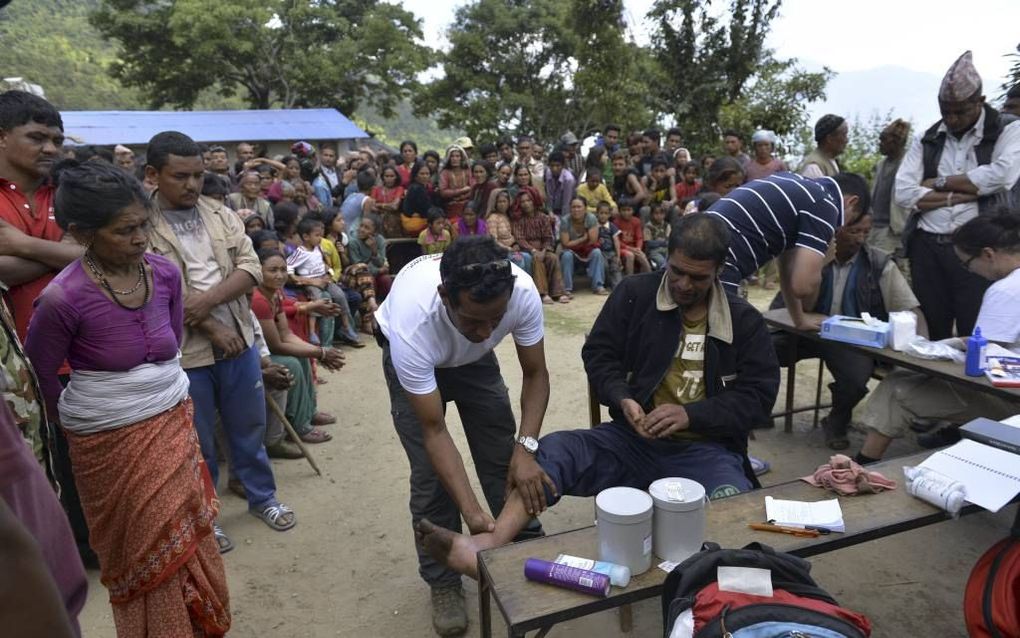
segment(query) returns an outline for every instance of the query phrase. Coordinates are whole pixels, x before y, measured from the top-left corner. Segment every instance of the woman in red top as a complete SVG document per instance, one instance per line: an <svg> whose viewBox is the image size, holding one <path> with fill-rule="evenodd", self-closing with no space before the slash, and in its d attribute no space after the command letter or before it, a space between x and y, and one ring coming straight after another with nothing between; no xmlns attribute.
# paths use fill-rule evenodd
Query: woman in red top
<svg viewBox="0 0 1020 638"><path fill-rule="evenodd" d="M550 218L540 211L543 204L542 198L537 190L529 186L523 186L519 191L515 199L511 215L511 229L521 251L529 253L532 257L532 276L543 303L550 304L556 299L563 303L569 303L570 298L566 293L553 239L553 230Z"/></svg>
<svg viewBox="0 0 1020 638"><path fill-rule="evenodd" d="M406 189L411 185L411 172L418 158L418 147L414 141L406 140L400 144L400 162L397 167L397 171L400 177L400 185Z"/></svg>
<svg viewBox="0 0 1020 638"><path fill-rule="evenodd" d="M289 389L285 411L287 417L302 440L308 443L324 443L333 437L314 425L335 422L335 418L318 411L310 360L315 359L328 369L335 371L344 366L344 356L339 349L315 346L303 340L291 331L284 306L283 286L288 280L286 259L281 251L264 249L258 252L262 264L263 282L254 289L251 306L263 332L273 362L287 367L294 379L294 385Z"/></svg>
<svg viewBox="0 0 1020 638"><path fill-rule="evenodd" d="M396 167L388 165L381 171L381 185L374 186L371 192L371 197L374 201L376 212L383 216L390 214L399 214L406 189L401 184L401 178Z"/></svg>
<svg viewBox="0 0 1020 638"><path fill-rule="evenodd" d="M455 225L459 221L460 215L468 201L473 183L472 176L467 165L466 154L462 148L452 144L447 151L447 155L439 176L439 193L444 203L444 208L451 225Z"/></svg>

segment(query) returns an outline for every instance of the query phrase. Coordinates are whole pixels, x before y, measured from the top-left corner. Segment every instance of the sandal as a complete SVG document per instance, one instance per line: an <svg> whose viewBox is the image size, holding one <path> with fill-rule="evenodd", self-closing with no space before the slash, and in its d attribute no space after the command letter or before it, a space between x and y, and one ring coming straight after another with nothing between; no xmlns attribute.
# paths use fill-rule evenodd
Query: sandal
<svg viewBox="0 0 1020 638"><path fill-rule="evenodd" d="M216 541L218 548L220 554L224 554L234 549L234 545L219 524L215 523L214 522L213 527L214 540Z"/></svg>
<svg viewBox="0 0 1020 638"><path fill-rule="evenodd" d="M601 296L605 296L609 294L608 290L603 287L601 287L596 289L592 292L596 295Z"/></svg>
<svg viewBox="0 0 1020 638"><path fill-rule="evenodd" d="M558 297L557 301L562 304L567 304L571 302L571 298L567 295L565 294Z"/></svg>
<svg viewBox="0 0 1020 638"><path fill-rule="evenodd" d="M296 524L296 517L291 509L279 502L266 505L259 511L253 510L249 510L252 515L259 518L275 531L285 531L293 528Z"/></svg>
<svg viewBox="0 0 1020 638"><path fill-rule="evenodd" d="M552 298L548 295L542 295L541 300L543 304L553 304L554 302Z"/></svg>
<svg viewBox="0 0 1020 638"><path fill-rule="evenodd" d="M325 443L333 439L332 435L318 428L314 428L308 432L300 436L301 441L311 444Z"/></svg>
<svg viewBox="0 0 1020 638"><path fill-rule="evenodd" d="M321 412L316 412L312 418L311 423L314 426L320 426L329 425L337 423L337 418L329 413Z"/></svg>

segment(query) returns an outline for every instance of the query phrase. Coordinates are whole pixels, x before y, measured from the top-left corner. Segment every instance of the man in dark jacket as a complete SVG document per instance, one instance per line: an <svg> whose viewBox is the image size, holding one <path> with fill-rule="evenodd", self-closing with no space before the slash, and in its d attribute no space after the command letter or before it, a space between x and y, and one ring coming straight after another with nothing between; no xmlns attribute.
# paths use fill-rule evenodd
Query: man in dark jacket
<svg viewBox="0 0 1020 638"><path fill-rule="evenodd" d="M582 352L588 377L601 403L608 404L612 420L591 429L560 431L542 437L535 453L538 463L557 487L545 499L552 504L562 495L593 496L607 487L624 486L646 489L652 481L665 477L685 477L701 482L712 499L758 487L746 455L750 425L767 420L779 387L779 368L763 317L745 301L726 294L718 278L726 258L730 241L728 227L718 217L700 213L683 216L671 237L665 274L649 273L626 278L611 294L595 323ZM512 490L492 532L466 536L437 527L424 518L417 529L422 544L434 557L456 570L476 577L476 551L510 542L535 512L529 512L521 496Z"/></svg>

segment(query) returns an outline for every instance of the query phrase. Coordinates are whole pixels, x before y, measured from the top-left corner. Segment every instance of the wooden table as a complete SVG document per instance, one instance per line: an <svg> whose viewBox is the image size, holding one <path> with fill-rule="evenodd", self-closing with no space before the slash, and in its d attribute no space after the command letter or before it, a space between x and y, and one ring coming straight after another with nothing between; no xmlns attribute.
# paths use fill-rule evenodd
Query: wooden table
<svg viewBox="0 0 1020 638"><path fill-rule="evenodd" d="M874 495L839 498L847 532L808 538L750 530L747 524L765 519L765 496L796 500L815 501L835 497L832 493L797 480L715 501L707 509L706 539L726 548L739 548L755 540L801 557L816 555L947 520L949 516L943 511L909 495L902 487L902 465L918 465L932 453L927 451L895 459L868 467L898 482L899 489ZM480 634L486 638L492 636L490 598L494 599L508 627L508 637L522 637L529 630L540 630L536 638L543 636L554 624L660 595L666 573L656 567L660 560L653 556L653 567L643 574L634 576L627 588L613 587L609 597L597 598L544 584L526 581L523 570L525 559L534 557L552 561L559 553L597 559L596 527L592 526L484 551L478 554ZM978 511L977 506L966 506L963 513Z"/></svg>
<svg viewBox="0 0 1020 638"><path fill-rule="evenodd" d="M829 344L837 343L851 351L868 356L878 361L963 385L984 392L1020 402L1020 388L997 387L991 384L985 376L975 377L968 376L963 372L963 364L951 361L923 359L887 348L876 348L822 339L819 333L795 329L787 309L775 309L762 314L769 328L777 329L795 336L791 341L791 363L787 370L786 405L784 416L784 431L788 433L792 431L793 406L796 375L797 343L801 338Z"/></svg>

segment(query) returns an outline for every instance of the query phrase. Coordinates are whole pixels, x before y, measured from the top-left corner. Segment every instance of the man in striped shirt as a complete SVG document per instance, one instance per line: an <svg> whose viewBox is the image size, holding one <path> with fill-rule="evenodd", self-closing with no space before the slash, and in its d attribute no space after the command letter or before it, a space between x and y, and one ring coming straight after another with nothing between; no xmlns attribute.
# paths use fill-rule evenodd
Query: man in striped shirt
<svg viewBox="0 0 1020 638"><path fill-rule="evenodd" d="M832 258L829 254L835 230L844 224L844 216L852 212L867 210L870 204L870 193L866 182L860 175L842 172L834 177L810 179L788 172L779 172L765 178L748 182L714 203L707 212L721 218L731 230L729 255L719 279L732 291L737 291L742 280L750 276L771 259L778 258L782 295L795 325L804 330L818 330L824 316L804 311L815 306L823 265Z"/></svg>

